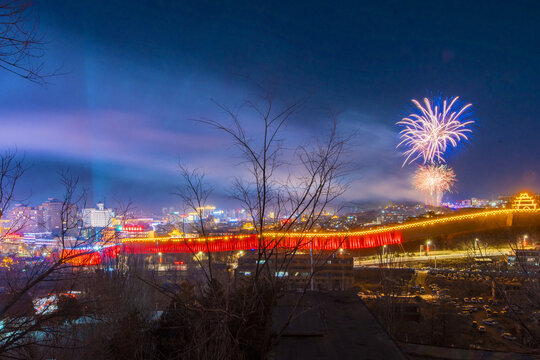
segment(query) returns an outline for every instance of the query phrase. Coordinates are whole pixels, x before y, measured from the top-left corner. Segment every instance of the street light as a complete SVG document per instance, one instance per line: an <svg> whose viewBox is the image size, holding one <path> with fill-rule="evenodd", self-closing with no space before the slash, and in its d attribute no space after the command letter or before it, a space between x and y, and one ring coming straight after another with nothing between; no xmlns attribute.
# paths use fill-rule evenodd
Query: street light
<svg viewBox="0 0 540 360"><path fill-rule="evenodd" d="M426 245L426 252L427 254L430 250L431 240L427 240Z"/></svg>

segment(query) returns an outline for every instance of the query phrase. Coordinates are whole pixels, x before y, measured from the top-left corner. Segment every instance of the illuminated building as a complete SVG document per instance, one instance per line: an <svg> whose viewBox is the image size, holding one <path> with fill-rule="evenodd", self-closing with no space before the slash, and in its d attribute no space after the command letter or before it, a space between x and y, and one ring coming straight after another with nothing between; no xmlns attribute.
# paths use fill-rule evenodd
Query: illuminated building
<svg viewBox="0 0 540 360"><path fill-rule="evenodd" d="M508 266L515 266L517 265L521 267L532 268L538 268L540 265L540 248L537 247L536 249L516 249L512 255L508 256Z"/></svg>
<svg viewBox="0 0 540 360"><path fill-rule="evenodd" d="M472 199L471 197L471 205L474 207L485 207L489 206L490 201L487 199L478 199L473 197Z"/></svg>
<svg viewBox="0 0 540 360"><path fill-rule="evenodd" d="M74 217L76 216L76 206L72 205L68 210L67 205L64 210L64 205L62 201L53 198L49 198L46 202L39 206L39 208L43 213L43 222L45 231L50 232L54 235L56 235L60 233L62 226L62 211L67 212Z"/></svg>
<svg viewBox="0 0 540 360"><path fill-rule="evenodd" d="M87 208L82 210L83 220L84 227L103 228L111 225L114 215L113 209L105 209L103 203L97 203L97 209L93 208Z"/></svg>
<svg viewBox="0 0 540 360"><path fill-rule="evenodd" d="M255 228L253 224L254 223L249 222L247 222L243 224L242 229L245 230L254 230Z"/></svg>
<svg viewBox="0 0 540 360"><path fill-rule="evenodd" d="M353 287L354 281L353 257L333 255L327 258L321 259L314 259L313 263L314 267L313 282L313 286L314 290L325 290L329 291L336 290L347 290ZM310 278L312 262L309 254L296 254L290 260L285 268L281 271L277 271L274 275L284 280L284 286L290 290L304 289L306 286L310 289ZM257 262L257 256L249 255L238 258L238 266L236 271L237 277L246 276L250 276L255 273ZM269 264L271 269L275 268L275 265ZM273 259L268 259L270 264Z"/></svg>
<svg viewBox="0 0 540 360"><path fill-rule="evenodd" d="M120 238L128 238L132 237L139 238L145 238L143 237L153 238L155 237L155 233L152 226L147 224L134 222L135 223L131 223L127 221L124 225L117 227L117 229L121 231Z"/></svg>
<svg viewBox="0 0 540 360"><path fill-rule="evenodd" d="M461 202L461 206L464 207L471 207L472 205L472 200L470 199L465 199L467 200L462 200Z"/></svg>
<svg viewBox="0 0 540 360"><path fill-rule="evenodd" d="M9 231L9 223L10 223L9 219L0 219L0 233L2 236L7 232Z"/></svg>
<svg viewBox="0 0 540 360"><path fill-rule="evenodd" d="M402 223L408 219L408 218L423 215L425 211L424 207L419 207L415 205L412 206L403 204L391 204L386 206L380 210L380 214L373 223L378 225L383 224Z"/></svg>
<svg viewBox="0 0 540 360"><path fill-rule="evenodd" d="M512 204L512 208L514 209L521 210L534 210L538 208L538 199L533 196L532 196L525 192L523 192L514 198L514 200Z"/></svg>
<svg viewBox="0 0 540 360"><path fill-rule="evenodd" d="M43 215L43 211L39 208L35 208L18 204L17 203L10 211L8 216L10 220L10 232L22 233L39 233L45 230Z"/></svg>
<svg viewBox="0 0 540 360"><path fill-rule="evenodd" d="M18 205L14 206L9 213L11 232L26 233L50 233L54 236L60 233L62 226L62 218L69 219L67 218L76 219L77 209L75 205L65 205L61 200L50 198L38 207L33 207ZM73 224L68 224L68 227L73 227Z"/></svg>

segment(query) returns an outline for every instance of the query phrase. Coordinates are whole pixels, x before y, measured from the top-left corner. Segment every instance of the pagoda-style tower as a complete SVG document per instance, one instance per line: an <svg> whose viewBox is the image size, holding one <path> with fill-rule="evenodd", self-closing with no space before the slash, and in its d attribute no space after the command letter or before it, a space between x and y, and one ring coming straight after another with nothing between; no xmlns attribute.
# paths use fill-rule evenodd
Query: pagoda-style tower
<svg viewBox="0 0 540 360"><path fill-rule="evenodd" d="M533 196L532 196L525 192L523 192L516 196L513 201L512 206L513 209L522 210L535 210L538 208L538 204L537 199Z"/></svg>

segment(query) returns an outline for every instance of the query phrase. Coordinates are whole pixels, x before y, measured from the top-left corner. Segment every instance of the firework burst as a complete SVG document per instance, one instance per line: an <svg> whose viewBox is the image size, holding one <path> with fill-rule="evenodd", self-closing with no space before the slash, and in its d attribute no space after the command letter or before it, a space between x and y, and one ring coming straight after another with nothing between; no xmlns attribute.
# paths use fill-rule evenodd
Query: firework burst
<svg viewBox="0 0 540 360"><path fill-rule="evenodd" d="M452 191L453 188L456 181L456 176L452 168L451 168L446 165L427 165L425 166L419 166L413 176L413 184L415 188L423 192L426 196L426 203L435 206L439 206L441 202L443 194Z"/></svg>
<svg viewBox="0 0 540 360"><path fill-rule="evenodd" d="M423 164L429 163L429 164L445 162L443 156L449 146L456 147L458 143L463 139L468 140L467 133L473 132L467 127L475 121L463 121L467 111L472 105L468 104L462 107L458 107L458 96L450 100L446 99L439 105L434 104L430 99L424 97L424 106L416 100L412 100L418 111L409 115L397 123L405 128L400 133L401 142L397 146L404 146L409 149L404 152L405 158L403 166L408 163L412 163L418 159L422 160Z"/></svg>

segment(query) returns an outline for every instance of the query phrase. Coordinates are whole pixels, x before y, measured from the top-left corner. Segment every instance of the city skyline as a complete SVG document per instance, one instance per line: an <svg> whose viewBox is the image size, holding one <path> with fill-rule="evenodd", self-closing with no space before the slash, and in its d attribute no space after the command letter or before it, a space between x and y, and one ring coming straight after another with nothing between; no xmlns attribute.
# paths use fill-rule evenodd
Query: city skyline
<svg viewBox="0 0 540 360"><path fill-rule="evenodd" d="M307 359L534 358L540 356L540 133L537 106L540 100L539 1L348 1L344 2L164 1L0 0L0 133L3 140L0 158L0 358L106 360Z"/></svg>

